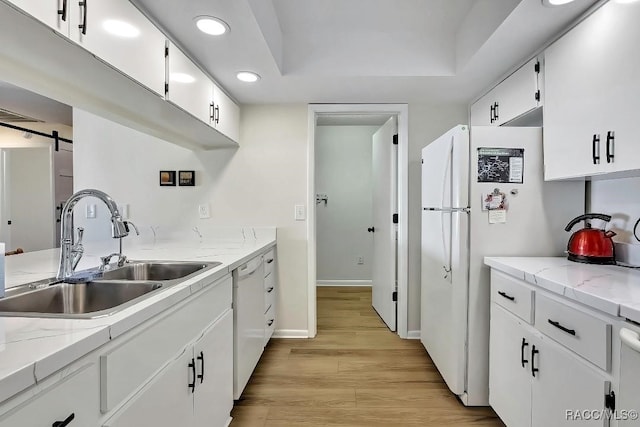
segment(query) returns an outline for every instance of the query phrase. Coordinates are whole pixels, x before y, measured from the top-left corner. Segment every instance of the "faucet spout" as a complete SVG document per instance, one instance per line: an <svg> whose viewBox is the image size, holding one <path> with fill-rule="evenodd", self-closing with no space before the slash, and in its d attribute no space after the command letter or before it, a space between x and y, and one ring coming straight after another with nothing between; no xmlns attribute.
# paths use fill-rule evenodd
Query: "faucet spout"
<svg viewBox="0 0 640 427"><path fill-rule="evenodd" d="M111 214L112 234L112 238L120 238L128 235L128 229L119 212L115 201L108 195L100 190L92 189L85 189L77 192L70 197L62 208L61 221L60 263L57 276L58 279L63 280L72 275L75 267L80 260L82 254L81 233L78 240L74 245L73 239L72 220L73 209L78 202L85 197L95 197L104 202Z"/></svg>

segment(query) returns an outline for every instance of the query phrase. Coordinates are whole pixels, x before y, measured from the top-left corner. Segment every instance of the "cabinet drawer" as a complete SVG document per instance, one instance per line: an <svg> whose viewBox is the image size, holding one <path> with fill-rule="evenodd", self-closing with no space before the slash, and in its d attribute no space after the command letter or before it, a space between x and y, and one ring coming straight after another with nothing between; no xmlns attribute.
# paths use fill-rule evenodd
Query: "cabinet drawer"
<svg viewBox="0 0 640 427"><path fill-rule="evenodd" d="M231 307L232 295L232 281L230 275L214 284L208 286L193 299L162 319L150 321L151 326L129 338L126 342L105 354L100 356L100 409L106 413L143 384L157 371L163 366L214 320Z"/></svg>
<svg viewBox="0 0 640 427"><path fill-rule="evenodd" d="M275 329L275 306L271 306L269 310L265 314L265 323L264 342L265 347L273 334Z"/></svg>
<svg viewBox="0 0 640 427"><path fill-rule="evenodd" d="M0 427L35 426L50 426L59 421L65 421L72 413L75 417L68 427L80 426L92 426L96 424L99 417L98 372L96 365L91 364L74 373L33 398L22 405L15 408L0 418ZM33 393L30 389L27 393Z"/></svg>
<svg viewBox="0 0 640 427"><path fill-rule="evenodd" d="M530 287L517 279L511 277L498 271L492 270L491 275L491 300L532 325L533 321L534 290Z"/></svg>
<svg viewBox="0 0 640 427"><path fill-rule="evenodd" d="M272 307L275 307L276 290L274 286L270 286L265 289L265 305L264 303L265 313Z"/></svg>
<svg viewBox="0 0 640 427"><path fill-rule="evenodd" d="M264 276L267 277L272 274L274 270L275 260L275 251L276 250L272 249L264 255Z"/></svg>
<svg viewBox="0 0 640 427"><path fill-rule="evenodd" d="M588 313L566 305L538 293L536 297L535 318L535 325L537 329L596 365L607 372L610 368L611 348L611 335L612 325L605 321Z"/></svg>

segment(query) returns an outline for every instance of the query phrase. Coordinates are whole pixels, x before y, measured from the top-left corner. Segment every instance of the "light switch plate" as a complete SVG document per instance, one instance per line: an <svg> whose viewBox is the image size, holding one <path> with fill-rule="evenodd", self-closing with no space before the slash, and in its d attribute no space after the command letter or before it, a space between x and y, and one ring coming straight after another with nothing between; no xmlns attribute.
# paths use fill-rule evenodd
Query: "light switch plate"
<svg viewBox="0 0 640 427"><path fill-rule="evenodd" d="M86 218L96 219L96 204L87 204L86 207Z"/></svg>
<svg viewBox="0 0 640 427"><path fill-rule="evenodd" d="M295 220L298 221L302 221L306 219L305 205L295 205Z"/></svg>
<svg viewBox="0 0 640 427"><path fill-rule="evenodd" d="M210 209L209 204L202 204L198 206L198 210L199 218L204 219L210 218Z"/></svg>

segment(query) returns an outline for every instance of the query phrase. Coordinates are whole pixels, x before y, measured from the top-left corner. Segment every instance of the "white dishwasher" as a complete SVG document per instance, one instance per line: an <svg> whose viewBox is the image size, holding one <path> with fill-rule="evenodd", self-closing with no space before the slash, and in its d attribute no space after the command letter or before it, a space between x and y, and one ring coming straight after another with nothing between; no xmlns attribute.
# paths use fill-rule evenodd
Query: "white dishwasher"
<svg viewBox="0 0 640 427"><path fill-rule="evenodd" d="M239 399L252 373L260 358L264 348L264 332L265 328L264 305L264 275L263 256L259 255L233 271L233 302L234 324L234 400Z"/></svg>
<svg viewBox="0 0 640 427"><path fill-rule="evenodd" d="M616 406L619 411L637 411L630 417L623 413L618 414L619 418L618 426L640 426L640 420L636 418L639 410L640 412L640 327L636 327L628 323L628 326L620 328L621 348L619 397Z"/></svg>

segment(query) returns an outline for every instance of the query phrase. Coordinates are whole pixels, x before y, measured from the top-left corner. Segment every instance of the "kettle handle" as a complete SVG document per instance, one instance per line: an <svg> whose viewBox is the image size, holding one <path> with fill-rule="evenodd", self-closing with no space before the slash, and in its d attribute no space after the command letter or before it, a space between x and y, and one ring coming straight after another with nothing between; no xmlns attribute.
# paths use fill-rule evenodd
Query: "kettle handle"
<svg viewBox="0 0 640 427"><path fill-rule="evenodd" d="M608 222L612 219L610 215L595 213L588 213L579 216L570 221L568 225L565 227L565 231L569 232L575 224L581 221L591 219L599 219Z"/></svg>

